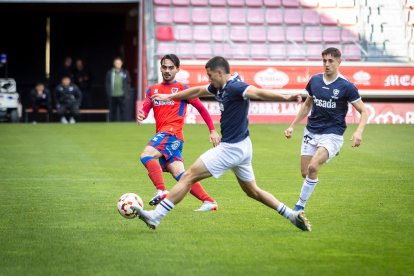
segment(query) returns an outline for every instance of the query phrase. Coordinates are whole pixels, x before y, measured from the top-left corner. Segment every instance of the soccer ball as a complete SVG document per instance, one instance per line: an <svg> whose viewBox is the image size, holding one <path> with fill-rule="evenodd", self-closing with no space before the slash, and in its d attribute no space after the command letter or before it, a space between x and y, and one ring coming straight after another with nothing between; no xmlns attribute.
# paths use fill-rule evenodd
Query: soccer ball
<svg viewBox="0 0 414 276"><path fill-rule="evenodd" d="M142 209L144 206L143 202L141 198L141 197L136 194L132 193L124 193L119 199L117 203L117 207L119 214L125 218L130 219L136 218L137 215L136 215L131 207L133 206L131 205L137 205L141 207Z"/></svg>

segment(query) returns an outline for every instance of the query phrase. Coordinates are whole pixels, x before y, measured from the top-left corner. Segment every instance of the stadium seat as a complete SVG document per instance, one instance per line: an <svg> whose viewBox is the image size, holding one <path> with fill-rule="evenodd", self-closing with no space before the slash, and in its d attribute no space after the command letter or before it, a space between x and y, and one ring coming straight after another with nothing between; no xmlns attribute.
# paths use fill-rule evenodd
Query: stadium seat
<svg viewBox="0 0 414 276"><path fill-rule="evenodd" d="M299 25L302 23L302 19L301 10L299 9L284 9L284 22L289 25Z"/></svg>
<svg viewBox="0 0 414 276"><path fill-rule="evenodd" d="M324 10L324 11L320 13L320 21L322 25L337 25L338 23L337 14L335 14L335 10L331 9L327 10Z"/></svg>
<svg viewBox="0 0 414 276"><path fill-rule="evenodd" d="M156 6L169 6L171 4L171 0L154 0L155 7Z"/></svg>
<svg viewBox="0 0 414 276"><path fill-rule="evenodd" d="M210 5L213 6L226 6L227 2L226 0L209 0Z"/></svg>
<svg viewBox="0 0 414 276"><path fill-rule="evenodd" d="M262 9L255 8L251 8L247 10L247 22L250 24L254 24L263 25L264 23L264 14Z"/></svg>
<svg viewBox="0 0 414 276"><path fill-rule="evenodd" d="M290 41L301 42L304 40L303 31L303 30L302 26L291 26L286 28L286 40Z"/></svg>
<svg viewBox="0 0 414 276"><path fill-rule="evenodd" d="M231 8L233 9L229 9L229 16L228 21L232 24L245 24L246 22L246 12L244 8Z"/></svg>
<svg viewBox="0 0 414 276"><path fill-rule="evenodd" d="M359 47L357 45L353 44L345 44L343 48L343 56L345 60L361 60L361 51Z"/></svg>
<svg viewBox="0 0 414 276"><path fill-rule="evenodd" d="M338 10L338 12L336 15L338 19L339 24L343 26L351 26L356 25L358 21L357 17L357 13L356 10L352 9L340 9L342 10Z"/></svg>
<svg viewBox="0 0 414 276"><path fill-rule="evenodd" d="M208 26L203 25L199 26L194 26L193 29L193 39L196 41L209 41L211 40L211 36L210 27Z"/></svg>
<svg viewBox="0 0 414 276"><path fill-rule="evenodd" d="M193 37L192 36L192 30L191 26L187 25L176 25L174 31L174 36L177 41L191 41Z"/></svg>
<svg viewBox="0 0 414 276"><path fill-rule="evenodd" d="M261 7L263 4L263 0L247 0L245 1L247 6L250 7Z"/></svg>
<svg viewBox="0 0 414 276"><path fill-rule="evenodd" d="M208 0L191 0L191 5L196 6L208 6Z"/></svg>
<svg viewBox="0 0 414 276"><path fill-rule="evenodd" d="M266 40L266 29L262 26L251 26L249 29L248 36L248 40L254 42L265 42Z"/></svg>
<svg viewBox="0 0 414 276"><path fill-rule="evenodd" d="M284 27L280 26L276 26L272 27L268 27L267 32L267 40L270 42L281 42L285 41L285 34Z"/></svg>
<svg viewBox="0 0 414 276"><path fill-rule="evenodd" d="M283 17L282 10L280 9L272 9L268 8L270 9L266 9L265 14L265 19L268 25L279 25L283 23Z"/></svg>
<svg viewBox="0 0 414 276"><path fill-rule="evenodd" d="M325 26L323 30L323 41L328 42L340 42L341 40L341 30L339 27L335 26Z"/></svg>
<svg viewBox="0 0 414 276"><path fill-rule="evenodd" d="M175 43L171 42L160 42L158 43L157 44L157 51L156 53L158 57L161 57L167 54L176 52L175 45Z"/></svg>
<svg viewBox="0 0 414 276"><path fill-rule="evenodd" d="M242 26L244 27L231 27L230 32L230 37L231 41L240 42L247 42L248 35L246 27Z"/></svg>
<svg viewBox="0 0 414 276"><path fill-rule="evenodd" d="M231 7L235 6L238 7L236 6L240 7L244 6L245 2L244 4L244 0L227 0L227 4Z"/></svg>
<svg viewBox="0 0 414 276"><path fill-rule="evenodd" d="M318 6L318 0L301 0L300 3L303 8L317 8Z"/></svg>
<svg viewBox="0 0 414 276"><path fill-rule="evenodd" d="M282 5L285 7L295 8L299 7L299 0L282 0Z"/></svg>
<svg viewBox="0 0 414 276"><path fill-rule="evenodd" d="M358 28L354 27L355 28L346 28L342 29L341 36L341 41L344 42L356 42L360 41L360 37L359 35Z"/></svg>
<svg viewBox="0 0 414 276"><path fill-rule="evenodd" d="M232 55L233 59L248 59L249 57L249 45L248 45L244 43L237 43L239 44L234 43L231 48L232 52Z"/></svg>
<svg viewBox="0 0 414 276"><path fill-rule="evenodd" d="M320 0L318 1L319 7L320 8L335 8L336 6L336 0Z"/></svg>
<svg viewBox="0 0 414 276"><path fill-rule="evenodd" d="M323 44L317 43L319 44L307 44L306 51L306 55L307 59L312 60L321 60L321 54L324 49L322 45Z"/></svg>
<svg viewBox="0 0 414 276"><path fill-rule="evenodd" d="M209 20L209 16L208 11L204 8L193 8L191 13L192 15L192 22L195 24L208 24Z"/></svg>
<svg viewBox="0 0 414 276"><path fill-rule="evenodd" d="M268 48L266 44L262 43L250 44L250 55L252 59L259 60L264 60L268 58Z"/></svg>
<svg viewBox="0 0 414 276"><path fill-rule="evenodd" d="M286 50L285 45L284 43L280 43L278 44L271 44L269 47L269 55L271 59L281 60L285 60L286 58Z"/></svg>
<svg viewBox="0 0 414 276"><path fill-rule="evenodd" d="M210 22L214 24L227 24L228 18L228 9L220 8L211 8L210 13Z"/></svg>
<svg viewBox="0 0 414 276"><path fill-rule="evenodd" d="M289 60L302 60L306 58L306 54L305 49L302 44L287 44L287 56Z"/></svg>
<svg viewBox="0 0 414 276"><path fill-rule="evenodd" d="M177 54L180 58L181 59L192 59L194 55L193 51L193 47L192 43L178 43L176 49Z"/></svg>
<svg viewBox="0 0 414 276"><path fill-rule="evenodd" d="M172 0L172 4L175 6L188 6L190 4L190 0Z"/></svg>
<svg viewBox="0 0 414 276"><path fill-rule="evenodd" d="M308 25L318 25L320 24L319 13L312 9L304 9L302 15L302 20L303 24Z"/></svg>
<svg viewBox="0 0 414 276"><path fill-rule="evenodd" d="M190 9L187 7L183 8L181 7L179 8L175 8L174 10L174 14L173 21L176 23L188 24L191 22L190 17L191 19Z"/></svg>
<svg viewBox="0 0 414 276"><path fill-rule="evenodd" d="M157 26L156 33L156 39L159 41L172 41L174 40L174 36L172 27L171 26L159 25L161 26Z"/></svg>
<svg viewBox="0 0 414 276"><path fill-rule="evenodd" d="M162 7L156 7L155 10L155 19L156 23L167 24L171 24L172 20L172 13L170 8Z"/></svg>
<svg viewBox="0 0 414 276"><path fill-rule="evenodd" d="M196 43L194 46L194 57L198 59L207 59L211 58L213 54L212 49L210 43Z"/></svg>
<svg viewBox="0 0 414 276"><path fill-rule="evenodd" d="M281 5L281 0L263 0L263 4L267 7L280 7Z"/></svg>
<svg viewBox="0 0 414 276"><path fill-rule="evenodd" d="M222 41L220 42L228 41L229 39L229 34L228 27L226 26L222 26L218 25L220 26L214 26L213 25L211 34L212 40L217 41Z"/></svg>
<svg viewBox="0 0 414 276"><path fill-rule="evenodd" d="M304 32L304 41L312 43L312 42L316 42L320 43L322 40L322 32L320 27L318 26L306 26Z"/></svg>
<svg viewBox="0 0 414 276"><path fill-rule="evenodd" d="M222 56L228 59L231 59L232 57L232 48L230 44L226 43L215 43L213 47L213 54L217 56L217 55Z"/></svg>

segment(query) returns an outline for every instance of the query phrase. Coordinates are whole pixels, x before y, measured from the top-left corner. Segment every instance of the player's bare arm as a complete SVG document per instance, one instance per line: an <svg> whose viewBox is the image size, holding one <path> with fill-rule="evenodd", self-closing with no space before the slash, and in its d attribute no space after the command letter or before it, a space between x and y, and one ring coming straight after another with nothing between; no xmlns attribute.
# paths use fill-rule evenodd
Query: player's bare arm
<svg viewBox="0 0 414 276"><path fill-rule="evenodd" d="M291 101L295 101L299 102L303 99L302 98L300 94L289 95L285 95L281 94L274 90L273 90L258 88L254 86L249 86L248 89L245 94L245 97L256 100L274 100Z"/></svg>
<svg viewBox="0 0 414 276"><path fill-rule="evenodd" d="M367 110L362 100L352 103L352 104L355 108L360 114L360 118L358 126L356 130L353 134L351 138L353 142L352 147L359 147L362 141L362 134L363 132L368 119L368 115Z"/></svg>
<svg viewBox="0 0 414 276"><path fill-rule="evenodd" d="M140 109L137 114L136 121L138 125L141 125L146 118L146 115L142 109Z"/></svg>
<svg viewBox="0 0 414 276"><path fill-rule="evenodd" d="M172 94L156 94L151 97L152 100L161 100L165 101L170 100L184 100L202 97L207 97L212 96L207 90L205 86L199 86L195 87L189 88L178 93Z"/></svg>
<svg viewBox="0 0 414 276"><path fill-rule="evenodd" d="M295 127L308 115L312 107L313 103L313 98L311 97L307 97L305 101L300 110L293 121L290 125L284 132L285 137L289 139L290 138L291 138Z"/></svg>

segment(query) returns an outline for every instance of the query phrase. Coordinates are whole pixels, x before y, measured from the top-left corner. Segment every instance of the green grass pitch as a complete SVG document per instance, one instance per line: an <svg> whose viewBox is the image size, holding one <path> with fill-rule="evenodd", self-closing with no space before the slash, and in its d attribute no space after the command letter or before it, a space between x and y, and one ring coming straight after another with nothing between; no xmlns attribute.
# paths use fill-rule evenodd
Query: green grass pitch
<svg viewBox="0 0 414 276"><path fill-rule="evenodd" d="M220 203L218 212L202 213L191 212L201 204L190 194L165 218L156 231L149 230L140 220L125 220L116 212L117 197L126 192L135 192L143 198L147 208L154 189L139 159L140 153L154 132L154 125L137 126L132 123L105 124L81 123L74 125L46 124L0 124L0 275L259 275L413 275L414 245L414 127L410 125L370 125L366 127L361 148L353 149L349 140L354 126L350 126L345 135L346 140L340 155L321 169L319 183L307 206L307 215L314 227L311 233L301 232L274 211L246 197L238 186L231 172L226 173L221 179L210 178L202 182L207 191ZM287 141L282 134L287 125L251 125L250 129L254 150L253 163L258 185L274 194L279 199L291 207L296 202L302 182L299 167L299 149L303 126L298 127L293 138ZM207 130L204 125L186 125L185 164L189 165L202 153L210 147ZM167 187L171 187L175 182L165 173Z"/></svg>

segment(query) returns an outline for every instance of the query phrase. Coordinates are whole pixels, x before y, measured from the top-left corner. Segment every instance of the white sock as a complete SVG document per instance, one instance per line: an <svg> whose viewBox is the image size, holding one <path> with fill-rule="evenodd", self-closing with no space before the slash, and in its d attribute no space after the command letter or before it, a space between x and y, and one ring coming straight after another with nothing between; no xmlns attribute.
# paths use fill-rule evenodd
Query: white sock
<svg viewBox="0 0 414 276"><path fill-rule="evenodd" d="M313 180L306 177L304 180L303 185L301 190L299 199L297 203L295 204L303 207L305 207L307 201L310 197L315 187L318 182L318 179Z"/></svg>
<svg viewBox="0 0 414 276"><path fill-rule="evenodd" d="M175 204L171 202L171 201L166 198L160 202L155 209L155 211L160 218L161 216L161 218L168 214L168 212L172 210L174 208Z"/></svg>
<svg viewBox="0 0 414 276"><path fill-rule="evenodd" d="M292 221L293 217L292 216L293 211L288 206L281 202L280 203L278 207L277 206L277 211L279 214Z"/></svg>

